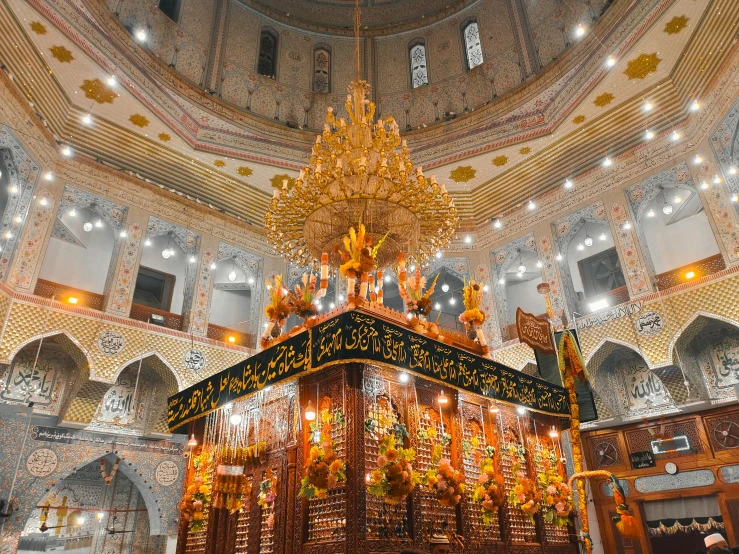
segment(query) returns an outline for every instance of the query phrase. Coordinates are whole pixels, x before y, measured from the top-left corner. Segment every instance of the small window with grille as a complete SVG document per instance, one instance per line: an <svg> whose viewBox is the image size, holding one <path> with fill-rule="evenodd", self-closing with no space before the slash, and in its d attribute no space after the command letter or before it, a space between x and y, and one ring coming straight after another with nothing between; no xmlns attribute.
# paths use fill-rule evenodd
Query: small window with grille
<svg viewBox="0 0 739 554"><path fill-rule="evenodd" d="M409 52L411 73L411 87L414 89L429 83L427 64L425 43L421 38L411 44Z"/></svg>
<svg viewBox="0 0 739 554"><path fill-rule="evenodd" d="M467 69L472 69L482 64L484 61L478 25L477 21L473 20L468 22L463 26L462 31L466 60Z"/></svg>

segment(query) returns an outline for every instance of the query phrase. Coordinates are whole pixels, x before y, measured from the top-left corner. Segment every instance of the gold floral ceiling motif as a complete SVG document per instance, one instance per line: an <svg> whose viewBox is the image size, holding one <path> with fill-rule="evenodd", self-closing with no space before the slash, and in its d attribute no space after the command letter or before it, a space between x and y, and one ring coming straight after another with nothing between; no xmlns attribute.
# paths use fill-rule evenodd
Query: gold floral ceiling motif
<svg viewBox="0 0 739 554"><path fill-rule="evenodd" d="M239 166L237 170L238 174L245 177L251 176L253 174L253 170L249 167L245 166Z"/></svg>
<svg viewBox="0 0 739 554"><path fill-rule="evenodd" d="M686 27L689 19L686 16L682 15L673 17L665 26L664 31L667 35L677 34Z"/></svg>
<svg viewBox="0 0 739 554"><path fill-rule="evenodd" d="M167 142L171 140L171 136L169 134L165 133L160 133L158 136L159 139L164 142Z"/></svg>
<svg viewBox="0 0 739 554"><path fill-rule="evenodd" d="M574 117L572 121L574 124L578 125L582 123L586 120L586 116L582 115L577 115L579 116Z"/></svg>
<svg viewBox="0 0 739 554"><path fill-rule="evenodd" d="M33 32L39 35L44 35L48 32L47 31L46 27L40 22L38 21L34 21L30 23L30 27Z"/></svg>
<svg viewBox="0 0 739 554"><path fill-rule="evenodd" d="M531 152L531 148L529 147L522 147L519 151L520 154L522 155L526 155L530 153Z"/></svg>
<svg viewBox="0 0 739 554"><path fill-rule="evenodd" d="M603 107L611 103L611 102L615 97L610 92L606 92L596 97L593 103L599 107Z"/></svg>
<svg viewBox="0 0 739 554"><path fill-rule="evenodd" d="M142 128L146 127L149 123L148 119L144 116L140 114L132 114L129 118L132 124Z"/></svg>
<svg viewBox="0 0 739 554"><path fill-rule="evenodd" d="M97 78L93 80L84 80L82 85L79 88L85 92L86 98L93 100L99 104L108 103L112 103L118 96L114 91Z"/></svg>
<svg viewBox="0 0 739 554"><path fill-rule="evenodd" d="M630 79L643 79L648 75L656 71L658 65L661 61L656 52L651 54L642 54L636 58L628 62L626 70L624 72L628 77Z"/></svg>
<svg viewBox="0 0 739 554"><path fill-rule="evenodd" d="M272 187L279 188L283 187L283 180L288 180L288 188L292 188L294 182L294 178L290 177L286 174L275 174L270 180Z"/></svg>
<svg viewBox="0 0 739 554"><path fill-rule="evenodd" d="M213 163L216 167L221 168L225 167L226 163L224 160L216 159Z"/></svg>
<svg viewBox="0 0 739 554"><path fill-rule="evenodd" d="M451 180L457 183L465 183L469 181L474 178L476 174L476 170L470 166L459 166L450 172L450 178Z"/></svg>
<svg viewBox="0 0 739 554"><path fill-rule="evenodd" d="M69 63L75 59L71 51L63 46L54 46L50 48L53 57L62 63Z"/></svg>
<svg viewBox="0 0 739 554"><path fill-rule="evenodd" d="M508 157L506 156L502 155L496 157L492 159L492 164L498 167L500 167L504 165L508 162Z"/></svg>

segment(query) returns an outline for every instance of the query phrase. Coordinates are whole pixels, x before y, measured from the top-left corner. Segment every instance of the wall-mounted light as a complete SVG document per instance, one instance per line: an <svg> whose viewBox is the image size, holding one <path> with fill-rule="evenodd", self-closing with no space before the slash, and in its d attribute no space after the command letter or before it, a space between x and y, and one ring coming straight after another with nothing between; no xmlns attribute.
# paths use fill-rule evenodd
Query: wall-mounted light
<svg viewBox="0 0 739 554"><path fill-rule="evenodd" d="M231 335L229 335L227 340L228 340L229 343L233 344L237 341L236 340L235 336Z"/></svg>
<svg viewBox="0 0 739 554"><path fill-rule="evenodd" d="M687 279L691 279L695 277L695 272L693 271L689 271L685 274L685 278Z"/></svg>
<svg viewBox="0 0 739 554"><path fill-rule="evenodd" d="M237 413L230 415L230 423L235 426L240 424L242 421L242 415L238 413Z"/></svg>
<svg viewBox="0 0 739 554"><path fill-rule="evenodd" d="M304 418L308 421L314 421L316 418L316 413L311 401L309 401L307 406L305 409L304 414Z"/></svg>
<svg viewBox="0 0 739 554"><path fill-rule="evenodd" d="M402 383L408 383L410 378L408 374L404 372L401 372L399 375L399 381Z"/></svg>
<svg viewBox="0 0 739 554"><path fill-rule="evenodd" d="M68 296L67 302L70 304L75 305L78 303L78 299L76 297L72 296L70 296L69 298Z"/></svg>
<svg viewBox="0 0 739 554"><path fill-rule="evenodd" d="M191 448L197 446L197 441L195 438L194 434L193 433L187 443L187 446Z"/></svg>
<svg viewBox="0 0 739 554"><path fill-rule="evenodd" d="M442 389L437 399L437 400L440 405L444 405L448 404L448 399L445 395L443 389Z"/></svg>
<svg viewBox="0 0 739 554"><path fill-rule="evenodd" d="M555 426L552 426L549 432L549 436L552 438L556 438L559 435L557 430Z"/></svg>

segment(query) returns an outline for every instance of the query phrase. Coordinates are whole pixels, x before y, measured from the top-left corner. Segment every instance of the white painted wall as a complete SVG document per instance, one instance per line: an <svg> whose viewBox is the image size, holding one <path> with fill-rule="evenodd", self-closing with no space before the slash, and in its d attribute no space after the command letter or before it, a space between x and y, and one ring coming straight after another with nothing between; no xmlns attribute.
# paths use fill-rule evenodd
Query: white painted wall
<svg viewBox="0 0 739 554"><path fill-rule="evenodd" d="M152 238L152 246L143 246L140 265L166 273L171 274L175 276L175 283L170 310L170 313L178 314L182 313L183 300L186 271L196 271L198 264L190 264L183 250L176 244L174 240L169 241L167 235ZM170 244L176 254L168 259L164 259L160 253Z"/></svg>
<svg viewBox="0 0 739 554"><path fill-rule="evenodd" d="M540 277L523 282L517 283L507 280L506 283L506 290L508 305L508 323L512 324L516 322L516 311L519 306L523 311L537 315L542 314L546 312L546 306L544 296L538 293L535 287L543 281Z"/></svg>
<svg viewBox="0 0 739 554"><path fill-rule="evenodd" d="M578 263L581 260L613 247L614 243L610 228L608 224L604 223L597 225L593 223L588 223L587 233L593 238L594 242L591 247L587 247L582 251L577 250L577 245L585 239L586 233L584 228L575 236L568 247L567 260L572 278L573 285L576 292L584 292L584 288L580 274ZM605 240L599 240L600 233L605 233Z"/></svg>
<svg viewBox="0 0 739 554"><path fill-rule="evenodd" d="M644 217L642 225L648 248L657 274L662 273L698 261L716 254L720 252L705 212L703 211L669 225L665 225L661 207L655 207L656 217Z"/></svg>
<svg viewBox="0 0 739 554"><path fill-rule="evenodd" d="M103 222L103 228L93 227L92 231L86 232L81 228L88 219L94 223L99 217L86 210L77 210L77 215L73 217L66 213L62 217L62 221L79 240L84 244L85 248L51 237L39 275L43 279L98 294L103 294L106 279L112 255L114 241L119 239L115 237L111 228Z"/></svg>
<svg viewBox="0 0 739 554"><path fill-rule="evenodd" d="M236 323L249 320L251 307L251 291L247 290L220 290L214 289L212 295L209 322L224 327L244 332L248 331L248 323L236 325Z"/></svg>

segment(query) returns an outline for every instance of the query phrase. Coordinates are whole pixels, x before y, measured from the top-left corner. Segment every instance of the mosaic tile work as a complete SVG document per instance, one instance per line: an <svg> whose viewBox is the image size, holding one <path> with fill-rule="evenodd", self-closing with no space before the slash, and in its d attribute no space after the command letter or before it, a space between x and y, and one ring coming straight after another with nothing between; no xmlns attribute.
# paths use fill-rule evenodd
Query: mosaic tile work
<svg viewBox="0 0 739 554"><path fill-rule="evenodd" d="M196 281L193 304L188 323L189 331L194 334L200 336L207 336L208 320L208 313L210 305L210 298L214 271L210 266L215 260L215 256L212 249L206 248L202 254L200 265Z"/></svg>
<svg viewBox="0 0 739 554"><path fill-rule="evenodd" d="M624 205L620 203L614 203L610 209L611 218L617 230L615 234L624 271L624 275L630 293L630 297L634 298L652 291L646 268L642 263L639 254L639 249L634 230L632 225L628 225L628 213Z"/></svg>
<svg viewBox="0 0 739 554"><path fill-rule="evenodd" d="M138 256L142 240L143 232L143 226L137 222L133 222L128 225L128 236L122 248L122 254L120 262L112 289L111 296L107 311L113 313L123 316L128 316L130 312L135 284Z"/></svg>
<svg viewBox="0 0 739 554"><path fill-rule="evenodd" d="M713 218L717 235L717 241L723 246L722 251L728 266L739 262L739 235L736 230L739 220L735 211L731 206L731 201L726 189L718 183L703 192L703 199ZM715 164L708 160L704 160L699 167L698 177L701 182L711 183L714 177L718 175Z"/></svg>
<svg viewBox="0 0 739 554"><path fill-rule="evenodd" d="M48 190L42 190L37 193L37 198L33 205L24 231L20 249L14 260L9 279L10 284L20 290L31 291L34 283L34 277L40 264L47 231L52 224L54 209L54 198Z"/></svg>
<svg viewBox="0 0 739 554"><path fill-rule="evenodd" d="M525 343L516 342L512 344L505 346L492 352L493 358L496 361L514 369L520 369L532 362L535 363L535 354L532 348Z"/></svg>

